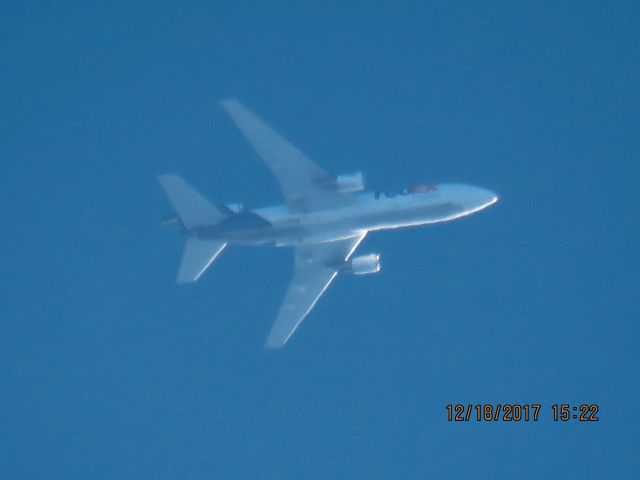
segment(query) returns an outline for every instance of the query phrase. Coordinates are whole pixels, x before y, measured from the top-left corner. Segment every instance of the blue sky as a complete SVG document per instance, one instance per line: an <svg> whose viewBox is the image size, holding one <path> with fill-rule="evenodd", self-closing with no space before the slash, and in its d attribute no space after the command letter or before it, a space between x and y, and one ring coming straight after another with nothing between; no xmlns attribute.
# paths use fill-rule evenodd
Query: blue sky
<svg viewBox="0 0 640 480"><path fill-rule="evenodd" d="M220 2L6 3L0 23L0 96L2 293L0 331L0 475L4 478L461 478L633 478L638 474L639 316L637 183L640 170L640 7L632 2L534 2L448 3L293 2L286 4ZM292 258L288 250L229 248L197 286L177 287L174 282L183 239L158 227L160 218L171 211L154 178L160 172L180 173L212 200L258 206L281 201L276 183L216 103L229 95L242 100L330 172L364 171L371 188L397 187L419 182L462 181L498 191L502 203L482 214L451 224L370 236L359 251L383 253L382 275L339 278L284 351L266 352L261 348L289 279ZM450 403L517 403L542 403L539 423L448 423L444 406ZM552 422L552 403L598 403L601 421L593 424Z"/></svg>

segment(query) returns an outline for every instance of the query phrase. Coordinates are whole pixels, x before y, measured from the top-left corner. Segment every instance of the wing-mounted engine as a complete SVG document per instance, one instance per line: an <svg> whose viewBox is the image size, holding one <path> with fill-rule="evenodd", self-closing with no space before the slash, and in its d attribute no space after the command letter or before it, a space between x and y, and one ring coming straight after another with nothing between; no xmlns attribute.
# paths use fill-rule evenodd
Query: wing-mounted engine
<svg viewBox="0 0 640 480"><path fill-rule="evenodd" d="M351 274L360 275L376 273L381 270L380 254L370 254L354 257L347 263L347 269Z"/></svg>
<svg viewBox="0 0 640 480"><path fill-rule="evenodd" d="M362 191L365 186L363 176L361 172L356 172L349 174L343 174L339 175L330 181L321 183L322 187L334 188L343 193L356 193Z"/></svg>
<svg viewBox="0 0 640 480"><path fill-rule="evenodd" d="M354 193L362 191L364 188L364 180L363 176L361 172L354 172L356 173L338 175L336 179L336 185L338 190L344 193Z"/></svg>

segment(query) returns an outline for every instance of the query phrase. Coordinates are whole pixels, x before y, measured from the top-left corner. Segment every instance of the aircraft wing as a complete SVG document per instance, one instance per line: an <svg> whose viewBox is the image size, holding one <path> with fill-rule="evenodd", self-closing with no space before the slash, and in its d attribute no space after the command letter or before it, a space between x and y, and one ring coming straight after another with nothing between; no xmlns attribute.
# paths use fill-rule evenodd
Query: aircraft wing
<svg viewBox="0 0 640 480"><path fill-rule="evenodd" d="M335 177L322 170L309 158L236 100L228 99L221 102L223 107L260 157L264 160L278 181L290 211L295 212L304 212L351 205L356 201L350 194L338 191L335 187Z"/></svg>
<svg viewBox="0 0 640 480"><path fill-rule="evenodd" d="M348 260L366 235L365 231L351 238L332 242L304 245L296 248L294 266L294 274L275 322L266 341L266 348L278 348L283 346L289 339L337 275L339 267Z"/></svg>

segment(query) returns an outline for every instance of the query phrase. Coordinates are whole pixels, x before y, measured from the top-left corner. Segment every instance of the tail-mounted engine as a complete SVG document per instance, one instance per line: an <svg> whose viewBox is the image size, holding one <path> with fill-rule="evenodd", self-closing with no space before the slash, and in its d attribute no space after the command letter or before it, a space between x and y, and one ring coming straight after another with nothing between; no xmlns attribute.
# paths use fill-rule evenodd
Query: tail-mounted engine
<svg viewBox="0 0 640 480"><path fill-rule="evenodd" d="M363 255L352 258L348 263L348 271L353 274L358 275L370 274L379 272L381 269L381 263L379 254L372 253L372 254Z"/></svg>
<svg viewBox="0 0 640 480"><path fill-rule="evenodd" d="M244 206L242 204L236 203L229 203L224 206L234 214L236 214L240 213L244 210Z"/></svg>

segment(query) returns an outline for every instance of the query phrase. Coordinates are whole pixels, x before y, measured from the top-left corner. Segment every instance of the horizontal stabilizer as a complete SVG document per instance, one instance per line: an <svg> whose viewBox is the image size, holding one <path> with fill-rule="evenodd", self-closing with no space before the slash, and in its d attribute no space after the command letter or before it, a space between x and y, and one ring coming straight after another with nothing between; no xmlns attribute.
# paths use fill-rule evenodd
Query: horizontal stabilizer
<svg viewBox="0 0 640 480"><path fill-rule="evenodd" d="M198 227L206 226L214 224L226 216L220 210L213 205L180 177L176 175L161 175L157 178L168 197L170 202L187 230L191 230Z"/></svg>
<svg viewBox="0 0 640 480"><path fill-rule="evenodd" d="M223 250L227 244L223 242L208 240L203 240L192 237L187 238L183 256L177 278L177 283L185 283L197 281Z"/></svg>

